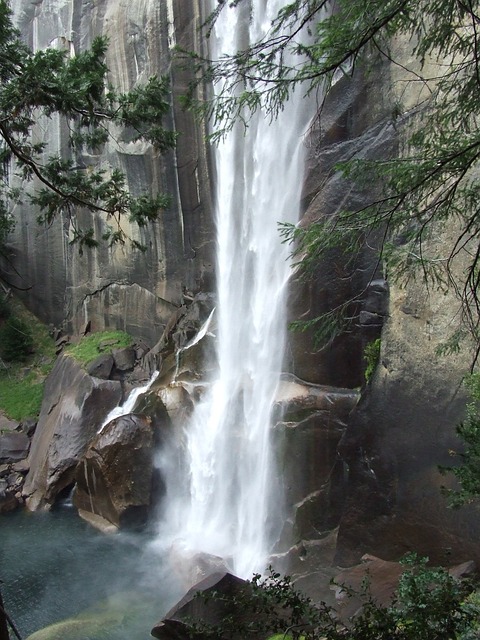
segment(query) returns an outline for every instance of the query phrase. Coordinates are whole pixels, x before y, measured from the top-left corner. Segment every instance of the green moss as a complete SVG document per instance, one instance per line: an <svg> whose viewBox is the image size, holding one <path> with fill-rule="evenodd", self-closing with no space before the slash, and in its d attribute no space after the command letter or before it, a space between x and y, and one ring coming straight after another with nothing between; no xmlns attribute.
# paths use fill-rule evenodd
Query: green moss
<svg viewBox="0 0 480 640"><path fill-rule="evenodd" d="M133 342L133 338L125 332L121 331L106 331L89 334L83 338L76 344L68 346L64 351L69 354L85 366L90 363L102 353L109 353L114 349L131 346Z"/></svg>
<svg viewBox="0 0 480 640"><path fill-rule="evenodd" d="M364 350L364 359L366 362L366 367L364 375L365 377L365 381L368 383L371 379L380 359L381 341L380 337L372 342L367 344Z"/></svg>

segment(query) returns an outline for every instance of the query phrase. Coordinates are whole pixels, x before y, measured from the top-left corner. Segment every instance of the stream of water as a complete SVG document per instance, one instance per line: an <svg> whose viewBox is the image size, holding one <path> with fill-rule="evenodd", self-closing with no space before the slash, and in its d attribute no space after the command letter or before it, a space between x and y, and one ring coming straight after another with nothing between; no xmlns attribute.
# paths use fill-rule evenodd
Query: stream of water
<svg viewBox="0 0 480 640"><path fill-rule="evenodd" d="M225 558L233 573L250 578L253 571L262 571L282 525L282 500L270 444L272 406L282 366L286 327L285 292L289 271L289 247L281 243L278 227L280 221L297 222L303 171L304 136L308 121L305 103L298 91L273 123L261 110L252 120L247 131L240 124L215 149L218 302L217 307L217 348L218 370L202 401L198 403L185 432L186 458L182 473L188 470L188 487L175 469L167 470L167 504L159 534L160 545L173 544L187 554L200 551ZM228 54L261 38L270 27L272 20L284 2L280 0L252 0L250 4L242 2L236 10L224 9L211 36L213 57Z"/></svg>

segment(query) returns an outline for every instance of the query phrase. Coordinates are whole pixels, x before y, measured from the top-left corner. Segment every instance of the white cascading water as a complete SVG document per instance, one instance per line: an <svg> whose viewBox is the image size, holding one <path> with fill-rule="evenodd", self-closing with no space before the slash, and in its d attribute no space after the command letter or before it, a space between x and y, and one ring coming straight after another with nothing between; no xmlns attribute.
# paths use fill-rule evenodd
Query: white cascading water
<svg viewBox="0 0 480 640"><path fill-rule="evenodd" d="M101 433L108 423L113 420L122 416L130 414L134 409L136 403L140 395L147 393L159 375L159 371L155 371L148 382L143 386L133 389L123 404L112 409L107 415L97 433Z"/></svg>
<svg viewBox="0 0 480 640"><path fill-rule="evenodd" d="M159 536L187 552L204 552L223 557L237 576L250 577L254 571L263 571L282 524L282 503L270 443L271 414L282 365L286 329L285 292L289 271L289 247L281 243L278 227L280 221L297 222L303 170L303 138L308 122L305 103L298 91L273 123L260 112L252 119L247 132L240 125L214 149L216 185L218 303L217 308L217 346L218 370L185 429L188 482L187 490L179 491L182 480L173 468L170 479L167 468L166 508ZM243 25L240 11L226 8L221 14L211 38L214 56L233 52L233 47L258 40L270 27L272 20L284 2L280 0L251 0L250 17L246 1L238 6L245 11ZM212 1L212 11L217 3Z"/></svg>

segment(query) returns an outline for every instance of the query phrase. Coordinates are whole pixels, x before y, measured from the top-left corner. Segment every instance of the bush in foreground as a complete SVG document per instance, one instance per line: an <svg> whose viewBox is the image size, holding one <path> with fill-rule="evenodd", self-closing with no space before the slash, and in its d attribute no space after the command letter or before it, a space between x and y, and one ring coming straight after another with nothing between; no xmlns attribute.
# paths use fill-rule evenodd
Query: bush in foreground
<svg viewBox="0 0 480 640"><path fill-rule="evenodd" d="M364 604L360 613L349 621L341 620L333 608L324 603L316 604L294 588L290 579L271 570L267 579L255 574L250 584L252 588L232 597L217 593L210 593L207 597L222 603L231 614L224 617L220 624L210 625L202 621L189 621L190 637L216 640L223 639L258 638L298 640L472 640L479 637L480 602L473 582L455 579L446 569L427 567L427 560L412 555L402 560L405 568L390 606L378 606L371 595L367 583L362 594ZM204 594L200 593L195 597L204 598Z"/></svg>

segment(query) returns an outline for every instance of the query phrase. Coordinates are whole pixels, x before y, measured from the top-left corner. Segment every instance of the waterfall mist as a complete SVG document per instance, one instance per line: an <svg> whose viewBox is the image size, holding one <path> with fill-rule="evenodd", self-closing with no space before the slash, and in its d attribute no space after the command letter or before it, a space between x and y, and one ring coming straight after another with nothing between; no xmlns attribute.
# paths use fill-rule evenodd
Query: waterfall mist
<svg viewBox="0 0 480 640"><path fill-rule="evenodd" d="M273 545L278 538L283 521L282 495L271 447L271 413L282 366L286 329L285 296L289 270L289 247L281 243L278 227L280 221L297 222L303 171L304 135L308 122L307 106L297 91L274 122L260 112L253 117L246 132L240 124L213 150L217 233L217 272L216 343L218 368L185 428L183 461L163 454L162 469L166 479L165 510L161 517L159 544L175 546L185 552L203 552L223 557L234 574L250 578L253 571L263 571ZM238 10L224 9L211 36L212 56L220 56L257 40L267 31L282 2L278 0L254 0L239 4Z"/></svg>

